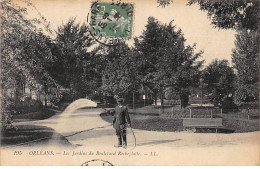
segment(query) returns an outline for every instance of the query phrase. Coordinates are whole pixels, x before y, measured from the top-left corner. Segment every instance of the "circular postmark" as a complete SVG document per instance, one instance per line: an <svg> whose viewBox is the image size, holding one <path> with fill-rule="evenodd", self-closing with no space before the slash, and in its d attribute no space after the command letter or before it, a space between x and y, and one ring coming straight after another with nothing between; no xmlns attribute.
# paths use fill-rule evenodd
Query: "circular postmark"
<svg viewBox="0 0 260 169"><path fill-rule="evenodd" d="M118 44L121 40L126 40L131 38L132 36L133 18L134 9L134 5L130 3L125 3L120 1L114 2L101 2L95 1L97 2L92 2L91 6L90 27L89 31L93 38L98 42L102 44L107 45L109 46Z"/></svg>
<svg viewBox="0 0 260 169"><path fill-rule="evenodd" d="M92 159L94 160L90 160L82 164L81 166L113 166L113 164L107 161L106 161L99 159Z"/></svg>

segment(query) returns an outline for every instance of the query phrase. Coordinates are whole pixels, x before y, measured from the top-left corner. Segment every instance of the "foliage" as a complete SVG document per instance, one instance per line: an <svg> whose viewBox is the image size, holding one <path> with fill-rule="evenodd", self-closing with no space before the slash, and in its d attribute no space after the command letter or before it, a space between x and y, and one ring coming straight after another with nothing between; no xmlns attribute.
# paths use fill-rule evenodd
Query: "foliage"
<svg viewBox="0 0 260 169"><path fill-rule="evenodd" d="M102 86L101 90L108 94L109 95L118 95L125 96L129 93L135 91L139 84L139 80L137 74L137 62L138 60L137 55L135 55L133 50L128 47L124 42L121 42L117 45L113 46L106 49L106 64L102 72L103 75L102 80Z"/></svg>
<svg viewBox="0 0 260 169"><path fill-rule="evenodd" d="M165 7L169 5L169 4L173 2L173 0L157 0L157 3L159 3L159 6Z"/></svg>
<svg viewBox="0 0 260 169"><path fill-rule="evenodd" d="M175 30L175 26L172 25L172 22L168 24L160 24L157 20L152 17L148 17L148 23L145 30L140 38L140 40L136 39L135 42L135 46L140 56L140 65L139 70L140 74L143 78L142 84L144 89L147 87L152 91L159 91L163 96L167 87L172 87L181 96L181 100L185 100L186 96L189 92L189 88L193 85L198 77L198 69L202 66L203 61L196 61L202 55L202 51L198 53L194 53L195 46L185 46L185 39L183 35L181 30ZM184 103L183 101L181 106L185 107Z"/></svg>
<svg viewBox="0 0 260 169"><path fill-rule="evenodd" d="M25 78L25 80L33 86L40 81L49 81L49 83L55 83L48 74L45 69L45 65L52 61L52 57L51 52L48 45L51 41L49 37L43 34L40 29L38 29L36 25L43 23L36 19L31 20L26 18L25 17L27 13L27 8L23 8L14 4L12 1L3 1L1 4L1 27L2 37L1 48L2 60L3 80L5 87L14 85L13 79L17 75L25 76L19 78Z"/></svg>
<svg viewBox="0 0 260 169"><path fill-rule="evenodd" d="M49 74L47 70L48 65L54 60L50 48L51 40L49 36L44 35L42 27L48 32L50 32L48 23L46 22L45 18L40 15L39 18L28 18L27 11L29 8L36 9L34 5L28 0L22 1L25 4L19 6L12 0L6 0L1 2L1 71L2 107L2 112L7 113L11 113L6 110L9 105L8 101L10 96L7 94L13 91L16 101L20 101L23 97L23 88L26 86L38 92L47 94L46 86L54 88L58 88L59 86L53 78ZM58 91L53 89L54 94L56 95Z"/></svg>
<svg viewBox="0 0 260 169"><path fill-rule="evenodd" d="M24 16L27 10L16 5L11 1L3 1L1 4L1 30L2 34L1 51L2 56L1 60L2 64L2 88L5 89L9 87L16 87L18 78L20 80L18 81L27 80L31 85L35 85L43 76L42 75L44 71L42 64L45 61L41 59L51 59L50 53L46 44L47 37L40 32L36 32L38 31L33 21L26 19Z"/></svg>
<svg viewBox="0 0 260 169"><path fill-rule="evenodd" d="M236 103L239 105L243 102L254 101L258 101L259 91L259 49L259 25L260 17L259 13L260 1L258 0L235 0L237 1L229 0L220 1L216 0L209 1L197 0L190 0L189 4L199 3L200 9L208 12L208 16L210 16L213 24L220 28L229 29L234 29L238 31L238 33L236 36L236 46L234 50L233 48L232 60L234 64L234 67L237 71L237 80L235 96L234 98Z"/></svg>
<svg viewBox="0 0 260 169"><path fill-rule="evenodd" d="M236 36L236 46L233 50L232 59L235 68L237 72L237 79L235 97L234 96L235 101L239 106L243 102L254 101L258 101L259 91L259 76L258 78L259 70L259 25L260 17L259 13L260 5L260 0L194 0L189 0L188 5L197 4L200 6L200 10L206 11L210 19L211 17L211 23L216 27L224 29L234 29L239 32Z"/></svg>
<svg viewBox="0 0 260 169"><path fill-rule="evenodd" d="M227 29L244 29L257 30L259 25L259 9L260 1L258 0L220 0L222 1L216 0L190 0L188 4L190 5L193 4L197 3L200 5L200 9L208 12L208 16L212 19L212 24L213 24L220 28Z"/></svg>
<svg viewBox="0 0 260 169"><path fill-rule="evenodd" d="M13 100L9 101L11 102L11 104L8 109L10 110L12 115L16 115L30 113L41 111L41 110L43 107L42 103L40 102L42 101L37 100L33 100L29 98L25 98L27 99L17 102L16 102Z"/></svg>
<svg viewBox="0 0 260 169"><path fill-rule="evenodd" d="M189 88L198 81L199 69L204 61L195 61L201 56L202 52L194 53L195 46L185 46L185 40L181 31L182 30L175 30L175 26L171 23L167 25L161 24L154 18L150 17L146 26L146 29L140 38L135 38L135 47L131 50L123 41L118 45L111 47L105 48L105 67L103 72L102 85L102 90L108 94L106 95L120 95L124 96L131 92L138 91L143 94L152 93L156 96L158 92L162 95L162 100L166 88L172 87L181 97L183 107L187 106L188 101L187 100L189 92Z"/></svg>
<svg viewBox="0 0 260 169"><path fill-rule="evenodd" d="M200 10L205 11L207 11L208 17L212 20L211 23L217 27L219 28L228 29L244 29L257 30L259 25L259 9L260 1L258 0L189 0L187 5L197 4L200 6ZM173 2L169 0L158 0L159 5L163 7L169 5Z"/></svg>
<svg viewBox="0 0 260 169"><path fill-rule="evenodd" d="M239 105L243 102L253 101L257 101L259 96L259 25L260 17L259 13L260 1L258 0L235 0L237 1L229 0L220 1L216 0L209 1L197 0L190 0L189 4L199 3L200 9L208 12L208 16L212 17L212 23L220 28L229 29L235 29L239 32L236 36L236 46L233 50L232 61L237 72L237 79L235 97L235 103Z"/></svg>
<svg viewBox="0 0 260 169"><path fill-rule="evenodd" d="M259 56L260 37L258 32L253 31L249 31L243 30L244 31L240 31L236 36L236 40L235 43L236 47L233 51L232 56L232 62L234 63L234 67L237 71L237 80L235 96L235 102L238 104L242 104L243 102L258 101L259 93L259 67L260 63Z"/></svg>
<svg viewBox="0 0 260 169"><path fill-rule="evenodd" d="M84 97L91 92L91 82L95 76L92 74L91 63L91 55L87 51L88 47L90 47L93 43L92 39L88 31L88 28L85 23L81 24L77 23L75 18L71 18L67 23L58 27L57 34L53 48L53 53L55 57L53 66L50 68L52 73L53 78L57 79L60 84L67 88L71 89L72 94L74 99L80 97Z"/></svg>
<svg viewBox="0 0 260 169"><path fill-rule="evenodd" d="M235 76L234 72L232 68L228 66L228 61L226 60L217 60L217 59L213 61L203 70L202 75L202 84L207 91L208 93L212 94L211 97L211 101L216 106L222 103L226 97L233 94L234 88Z"/></svg>

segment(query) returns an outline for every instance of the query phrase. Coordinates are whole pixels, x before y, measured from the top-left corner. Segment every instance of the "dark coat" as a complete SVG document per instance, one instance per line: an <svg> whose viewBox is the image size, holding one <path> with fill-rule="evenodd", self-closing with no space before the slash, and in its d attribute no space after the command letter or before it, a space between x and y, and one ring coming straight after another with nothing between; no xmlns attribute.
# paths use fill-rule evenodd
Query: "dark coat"
<svg viewBox="0 0 260 169"><path fill-rule="evenodd" d="M121 108L118 106L115 107L115 112L113 121L113 125L115 129L119 128L121 124L122 125L123 125L127 123L131 125L131 123L127 107L126 106L122 106Z"/></svg>

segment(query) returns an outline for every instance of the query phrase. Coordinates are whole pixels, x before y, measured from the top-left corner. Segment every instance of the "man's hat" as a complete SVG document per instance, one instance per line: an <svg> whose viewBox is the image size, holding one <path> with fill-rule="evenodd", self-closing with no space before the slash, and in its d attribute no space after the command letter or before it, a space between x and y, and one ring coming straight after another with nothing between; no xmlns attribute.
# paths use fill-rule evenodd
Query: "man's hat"
<svg viewBox="0 0 260 169"><path fill-rule="evenodd" d="M123 103L124 101L124 99L122 98L120 98L118 99L117 100L118 103Z"/></svg>

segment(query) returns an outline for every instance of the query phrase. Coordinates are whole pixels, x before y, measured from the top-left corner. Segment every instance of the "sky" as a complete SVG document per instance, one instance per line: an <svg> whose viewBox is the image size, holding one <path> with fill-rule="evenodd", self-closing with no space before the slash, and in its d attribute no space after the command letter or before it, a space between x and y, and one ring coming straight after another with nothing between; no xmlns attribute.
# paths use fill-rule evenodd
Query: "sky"
<svg viewBox="0 0 260 169"><path fill-rule="evenodd" d="M182 29L185 38L187 39L186 44L188 45L197 44L196 51L204 50L203 59L206 61L204 65L208 65L213 59L227 59L231 62L231 58L232 48L234 48L234 41L236 32L232 30L225 30L214 28L211 24L206 12L200 11L198 5L187 6L187 0L174 0L172 4L164 8L158 7L157 0L141 0L123 1L121 2L130 2L134 3L134 9L135 7L134 16L133 35L137 37L141 35L145 28L149 16L154 16L160 23L168 23L173 20L174 20L173 24L178 28ZM87 22L87 17L90 10L91 0L31 0L35 5L39 12L49 21L52 28L57 30L57 27L67 22L72 17L76 17L77 22ZM32 17L37 12L29 10L28 12ZM128 44L132 44L131 40Z"/></svg>

